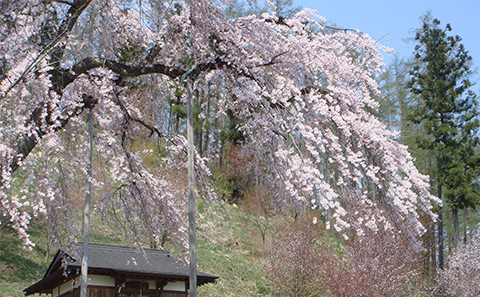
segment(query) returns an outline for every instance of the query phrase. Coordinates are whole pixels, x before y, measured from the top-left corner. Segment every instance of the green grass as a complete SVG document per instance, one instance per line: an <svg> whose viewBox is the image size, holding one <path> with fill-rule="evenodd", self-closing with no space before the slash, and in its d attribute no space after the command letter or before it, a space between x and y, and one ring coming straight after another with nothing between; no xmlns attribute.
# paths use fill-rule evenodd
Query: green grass
<svg viewBox="0 0 480 297"><path fill-rule="evenodd" d="M263 274L258 265L252 265L252 263L259 264L261 259L253 258L247 254L242 254L243 250L228 250L226 251L211 249L205 246L200 246L198 250L199 268L200 270L211 273L220 277L216 284L210 284L200 288L199 293L203 296L263 296L258 294L259 291L263 291L259 288L265 286L265 281L262 280Z"/></svg>
<svg viewBox="0 0 480 297"><path fill-rule="evenodd" d="M48 265L44 260L44 255L40 247L34 247L32 251L24 248L22 242L13 231L7 228L0 228L0 296L5 297L19 297L24 296L22 290L34 283L42 278Z"/></svg>
<svg viewBox="0 0 480 297"><path fill-rule="evenodd" d="M204 212L199 214L198 223L199 227L198 244L198 263L200 271L219 276L216 284L208 284L199 288L199 296L267 296L270 292L270 287L265 268L268 264L266 259L259 250L262 246L261 240L255 229L247 223L245 215L234 206L220 203L206 208Z"/></svg>

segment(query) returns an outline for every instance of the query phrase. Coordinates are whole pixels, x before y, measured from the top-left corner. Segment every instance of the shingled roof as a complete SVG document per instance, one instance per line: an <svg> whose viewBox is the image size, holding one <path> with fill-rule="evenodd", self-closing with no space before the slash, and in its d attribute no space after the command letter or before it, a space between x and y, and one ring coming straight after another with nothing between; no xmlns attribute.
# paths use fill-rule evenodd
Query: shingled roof
<svg viewBox="0 0 480 297"><path fill-rule="evenodd" d="M109 275L120 278L135 278L172 281L184 281L188 282L189 276L189 269L187 265L171 257L167 250L143 249L121 246L89 243L88 258L89 274L98 274ZM48 293L50 289L80 274L81 264L83 252L83 244L79 243L70 249L59 249L46 272L42 280L24 290L26 296L36 293ZM214 281L219 277L200 272L197 272L197 283L200 285Z"/></svg>

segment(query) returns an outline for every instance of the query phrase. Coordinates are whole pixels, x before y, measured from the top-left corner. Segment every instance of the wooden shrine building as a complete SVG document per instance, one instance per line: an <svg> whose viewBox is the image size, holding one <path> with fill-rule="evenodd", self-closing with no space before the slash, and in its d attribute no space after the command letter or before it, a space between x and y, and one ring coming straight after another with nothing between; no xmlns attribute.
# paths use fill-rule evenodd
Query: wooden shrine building
<svg viewBox="0 0 480 297"><path fill-rule="evenodd" d="M167 251L163 250L146 249L140 250L135 248L120 246L97 244L90 243L89 247L88 280L88 297L172 297L187 296L189 285L189 270L188 266L171 257ZM80 280L83 244L79 243L71 250L59 249L42 279L24 290L26 296L34 294L48 294L52 297L80 297ZM208 283L214 283L218 277L198 272L197 277L198 286Z"/></svg>

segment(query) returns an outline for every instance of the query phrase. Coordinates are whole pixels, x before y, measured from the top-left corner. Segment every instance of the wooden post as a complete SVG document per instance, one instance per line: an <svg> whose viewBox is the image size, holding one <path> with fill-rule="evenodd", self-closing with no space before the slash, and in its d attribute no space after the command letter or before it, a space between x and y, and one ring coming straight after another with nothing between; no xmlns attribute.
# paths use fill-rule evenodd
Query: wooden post
<svg viewBox="0 0 480 297"><path fill-rule="evenodd" d="M92 109L90 109L88 116L89 147L89 151L87 169L87 189L85 197L84 224L83 248L83 252L81 272L81 284L80 297L87 297L88 277L88 250L89 238L90 216L90 207L91 189L92 167L93 140L93 118Z"/></svg>
<svg viewBox="0 0 480 297"><path fill-rule="evenodd" d="M188 201L189 229L189 251L190 263L189 286L189 297L197 297L197 278L196 245L196 235L195 212L195 189L194 166L194 157L193 134L193 118L192 95L192 82L190 78L187 78L186 82L187 98L187 127L188 149L188 190L189 194Z"/></svg>

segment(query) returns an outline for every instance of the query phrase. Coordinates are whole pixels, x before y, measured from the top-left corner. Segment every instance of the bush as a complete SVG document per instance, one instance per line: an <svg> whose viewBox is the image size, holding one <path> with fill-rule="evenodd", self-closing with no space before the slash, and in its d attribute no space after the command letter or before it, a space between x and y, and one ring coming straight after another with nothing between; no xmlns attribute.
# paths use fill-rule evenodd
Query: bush
<svg viewBox="0 0 480 297"><path fill-rule="evenodd" d="M271 264L269 273L275 288L274 296L283 296L304 297L323 296L321 290L323 285L320 277L322 268L324 266L322 262L325 251L319 241L321 234L321 230L319 226L312 223L312 220L305 219L291 225L286 228L273 248L271 256Z"/></svg>
<svg viewBox="0 0 480 297"><path fill-rule="evenodd" d="M433 291L433 296L444 296L467 297L480 296L480 236L476 235L471 241L466 244L460 244L447 259L447 267L443 270L439 270L436 280L436 286Z"/></svg>

